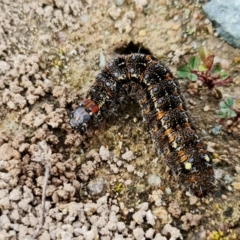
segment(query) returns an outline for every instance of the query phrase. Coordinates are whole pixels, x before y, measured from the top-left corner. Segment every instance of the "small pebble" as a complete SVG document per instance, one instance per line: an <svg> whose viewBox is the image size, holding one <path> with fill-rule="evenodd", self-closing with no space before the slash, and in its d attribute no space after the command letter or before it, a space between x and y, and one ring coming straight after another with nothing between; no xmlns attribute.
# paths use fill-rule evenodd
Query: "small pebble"
<svg viewBox="0 0 240 240"><path fill-rule="evenodd" d="M218 168L214 169L214 175L216 179L221 179L223 176L223 170Z"/></svg>
<svg viewBox="0 0 240 240"><path fill-rule="evenodd" d="M148 180L148 184L154 186L159 186L161 183L161 179L158 175L154 174L153 174L149 176Z"/></svg>
<svg viewBox="0 0 240 240"><path fill-rule="evenodd" d="M198 199L196 196L190 196L189 199L189 204L191 205L195 205L197 203Z"/></svg>
<svg viewBox="0 0 240 240"><path fill-rule="evenodd" d="M234 167L236 168L235 169L238 174L240 174L240 166L238 165Z"/></svg>
<svg viewBox="0 0 240 240"><path fill-rule="evenodd" d="M82 14L80 17L81 21L84 23L88 22L89 17L88 14Z"/></svg>
<svg viewBox="0 0 240 240"><path fill-rule="evenodd" d="M99 67L102 69L106 64L105 56L104 56L103 52L100 52L99 59Z"/></svg>
<svg viewBox="0 0 240 240"><path fill-rule="evenodd" d="M140 30L139 32L139 36L142 37L146 36L146 31L144 30Z"/></svg>
<svg viewBox="0 0 240 240"><path fill-rule="evenodd" d="M4 61L0 61L0 71L3 73L9 70L10 69L10 65L6 62Z"/></svg>
<svg viewBox="0 0 240 240"><path fill-rule="evenodd" d="M228 198L227 195L223 194L222 193L221 197L224 201L225 200Z"/></svg>
<svg viewBox="0 0 240 240"><path fill-rule="evenodd" d="M133 160L134 158L135 160L135 157L132 151L128 151L123 154L122 155L122 159L129 161Z"/></svg>
<svg viewBox="0 0 240 240"><path fill-rule="evenodd" d="M205 111L203 112L206 112L210 110L210 109L209 105L206 105L203 110Z"/></svg>
<svg viewBox="0 0 240 240"><path fill-rule="evenodd" d="M175 21L177 21L179 18L178 14L177 16L176 14L173 19Z"/></svg>
<svg viewBox="0 0 240 240"><path fill-rule="evenodd" d="M227 183L227 184L232 182L233 180L231 176L227 174L227 175L224 176L224 182Z"/></svg>
<svg viewBox="0 0 240 240"><path fill-rule="evenodd" d="M121 222L118 222L117 224L117 228L119 232L123 232L126 228L125 223Z"/></svg>
<svg viewBox="0 0 240 240"><path fill-rule="evenodd" d="M136 240L140 240L144 239L144 232L142 228L138 227L139 228L135 228L133 231L133 234Z"/></svg>
<svg viewBox="0 0 240 240"><path fill-rule="evenodd" d="M168 186L165 190L166 194L170 195L172 192L170 188Z"/></svg>
<svg viewBox="0 0 240 240"><path fill-rule="evenodd" d="M228 126L232 125L233 121L231 120L227 120L226 123L227 127Z"/></svg>
<svg viewBox="0 0 240 240"><path fill-rule="evenodd" d="M106 182L106 180L102 178L98 178L100 179L96 179L91 181L90 182L87 187L89 194L93 196L101 196L105 195L107 187Z"/></svg>
<svg viewBox="0 0 240 240"><path fill-rule="evenodd" d="M217 126L213 126L215 127L211 129L213 130L211 130L213 135L218 135L219 134L222 127L222 125L215 125Z"/></svg>
<svg viewBox="0 0 240 240"><path fill-rule="evenodd" d="M20 190L16 188L14 189L10 192L9 199L13 201L15 201L20 200L22 195Z"/></svg>
<svg viewBox="0 0 240 240"><path fill-rule="evenodd" d="M153 228L149 228L146 232L145 234L146 238L152 239L155 231Z"/></svg>
<svg viewBox="0 0 240 240"><path fill-rule="evenodd" d="M210 23L210 20L209 19L205 19L204 22L206 25Z"/></svg>
<svg viewBox="0 0 240 240"><path fill-rule="evenodd" d="M127 167L127 171L129 172L133 172L135 168L133 167L135 166L129 165Z"/></svg>
<svg viewBox="0 0 240 240"><path fill-rule="evenodd" d="M122 166L123 162L119 160L118 162L117 160L117 166L120 167Z"/></svg>
<svg viewBox="0 0 240 240"><path fill-rule="evenodd" d="M115 4L118 6L121 6L123 4L125 0L115 0Z"/></svg>
<svg viewBox="0 0 240 240"><path fill-rule="evenodd" d="M232 184L234 188L234 189L239 190L240 190L240 182L233 182Z"/></svg>
<svg viewBox="0 0 240 240"><path fill-rule="evenodd" d="M103 161L111 160L109 159L111 158L109 150L103 146L101 146L99 151L99 155Z"/></svg>
<svg viewBox="0 0 240 240"><path fill-rule="evenodd" d="M146 213L146 217L147 223L153 226L155 225L155 217L152 213L151 210L148 210Z"/></svg>

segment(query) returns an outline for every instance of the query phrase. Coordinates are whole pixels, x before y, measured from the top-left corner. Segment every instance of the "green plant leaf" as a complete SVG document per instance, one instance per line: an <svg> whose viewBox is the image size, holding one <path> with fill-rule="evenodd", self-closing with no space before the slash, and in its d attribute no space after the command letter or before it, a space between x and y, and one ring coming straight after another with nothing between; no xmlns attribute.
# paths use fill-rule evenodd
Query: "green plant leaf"
<svg viewBox="0 0 240 240"><path fill-rule="evenodd" d="M233 106L234 101L233 98L229 97L227 98L223 101L221 101L219 105L220 105L220 108L223 113L226 113L230 111L232 106Z"/></svg>
<svg viewBox="0 0 240 240"><path fill-rule="evenodd" d="M222 107L221 109L221 113L222 112L226 114L229 110L229 108L226 108Z"/></svg>
<svg viewBox="0 0 240 240"><path fill-rule="evenodd" d="M228 109L230 107L224 102L226 101L222 101L221 103L220 101L220 108L223 109Z"/></svg>
<svg viewBox="0 0 240 240"><path fill-rule="evenodd" d="M187 77L188 78L193 81L197 81L198 78L197 75L193 73L189 73Z"/></svg>
<svg viewBox="0 0 240 240"><path fill-rule="evenodd" d="M229 78L229 73L225 71L222 71L220 76L221 76L222 81L223 80L227 78L228 76Z"/></svg>
<svg viewBox="0 0 240 240"><path fill-rule="evenodd" d="M205 66L201 64L200 66L199 64L198 71L203 72L207 71L208 70Z"/></svg>
<svg viewBox="0 0 240 240"><path fill-rule="evenodd" d="M214 63L213 70L212 68L213 73L219 74L221 72L222 68L220 63L216 63L215 65Z"/></svg>
<svg viewBox="0 0 240 240"><path fill-rule="evenodd" d="M237 114L234 110L230 110L229 114L231 118L232 117L236 117L237 115Z"/></svg>
<svg viewBox="0 0 240 240"><path fill-rule="evenodd" d="M227 113L226 113L221 110L218 112L218 116L221 118L227 118Z"/></svg>
<svg viewBox="0 0 240 240"><path fill-rule="evenodd" d="M228 107L232 107L234 102L234 99L230 97L229 97L224 100L224 101Z"/></svg>
<svg viewBox="0 0 240 240"><path fill-rule="evenodd" d="M189 73L190 73L190 70L188 66L186 65L182 65L184 66L180 66L177 70L177 73L180 78L187 78Z"/></svg>
<svg viewBox="0 0 240 240"><path fill-rule="evenodd" d="M234 110L230 109L229 108L227 112L221 110L224 110L222 109L218 112L218 116L221 118L232 118L237 116L237 114Z"/></svg>
<svg viewBox="0 0 240 240"><path fill-rule="evenodd" d="M234 99L231 97L229 97L224 100L225 101L220 102L220 111L218 113L219 117L222 118L232 118L237 116L237 113L232 109L230 108L232 107L234 103Z"/></svg>
<svg viewBox="0 0 240 240"><path fill-rule="evenodd" d="M188 67L191 69L189 70L197 70L200 63L200 58L196 56L192 56L192 58L191 56L188 63Z"/></svg>

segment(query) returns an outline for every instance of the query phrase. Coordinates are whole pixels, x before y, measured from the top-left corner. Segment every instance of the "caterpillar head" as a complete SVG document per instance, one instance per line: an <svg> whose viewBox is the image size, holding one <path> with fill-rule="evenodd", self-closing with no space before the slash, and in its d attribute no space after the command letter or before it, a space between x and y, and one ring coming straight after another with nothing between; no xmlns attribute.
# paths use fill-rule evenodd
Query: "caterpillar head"
<svg viewBox="0 0 240 240"><path fill-rule="evenodd" d="M71 117L70 122L71 127L81 132L85 132L87 129L88 124L91 119L91 115L88 113L84 107L78 107L71 113Z"/></svg>
<svg viewBox="0 0 240 240"><path fill-rule="evenodd" d="M70 124L72 128L77 130L83 133L86 131L89 124L92 118L93 114L97 114L99 109L97 104L93 101L90 99L85 99L81 104L81 105L74 110L71 114Z"/></svg>

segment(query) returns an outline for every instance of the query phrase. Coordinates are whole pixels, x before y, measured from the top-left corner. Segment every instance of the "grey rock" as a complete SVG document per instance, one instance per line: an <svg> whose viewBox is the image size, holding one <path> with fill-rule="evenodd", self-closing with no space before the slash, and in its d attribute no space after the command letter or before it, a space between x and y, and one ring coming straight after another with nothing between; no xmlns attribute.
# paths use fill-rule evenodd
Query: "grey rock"
<svg viewBox="0 0 240 240"><path fill-rule="evenodd" d="M4 73L10 69L10 65L8 63L4 61L0 61L0 73Z"/></svg>
<svg viewBox="0 0 240 240"><path fill-rule="evenodd" d="M153 174L149 176L148 180L148 184L152 186L159 186L161 183L161 179L158 175L154 174Z"/></svg>
<svg viewBox="0 0 240 240"><path fill-rule="evenodd" d="M219 35L227 42L231 45L235 47L240 48L240 13L240 1L238 0L212 0L205 5L204 4L203 9L205 13L211 21L212 20L215 24L216 30Z"/></svg>
<svg viewBox="0 0 240 240"><path fill-rule="evenodd" d="M121 6L123 4L125 0L115 0L115 4L118 6Z"/></svg>
<svg viewBox="0 0 240 240"><path fill-rule="evenodd" d="M101 196L105 195L107 188L106 180L102 178L97 178L97 179L90 181L87 187L88 193L93 196Z"/></svg>

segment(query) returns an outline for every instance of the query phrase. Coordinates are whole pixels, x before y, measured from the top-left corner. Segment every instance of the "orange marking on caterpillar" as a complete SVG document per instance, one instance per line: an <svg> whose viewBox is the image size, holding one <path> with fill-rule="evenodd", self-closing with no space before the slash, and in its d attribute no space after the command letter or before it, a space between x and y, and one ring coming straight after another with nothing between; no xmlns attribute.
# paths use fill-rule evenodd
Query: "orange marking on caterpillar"
<svg viewBox="0 0 240 240"><path fill-rule="evenodd" d="M157 113L157 119L160 119L158 120L162 119L162 117L167 113L164 111L160 111L158 112Z"/></svg>

